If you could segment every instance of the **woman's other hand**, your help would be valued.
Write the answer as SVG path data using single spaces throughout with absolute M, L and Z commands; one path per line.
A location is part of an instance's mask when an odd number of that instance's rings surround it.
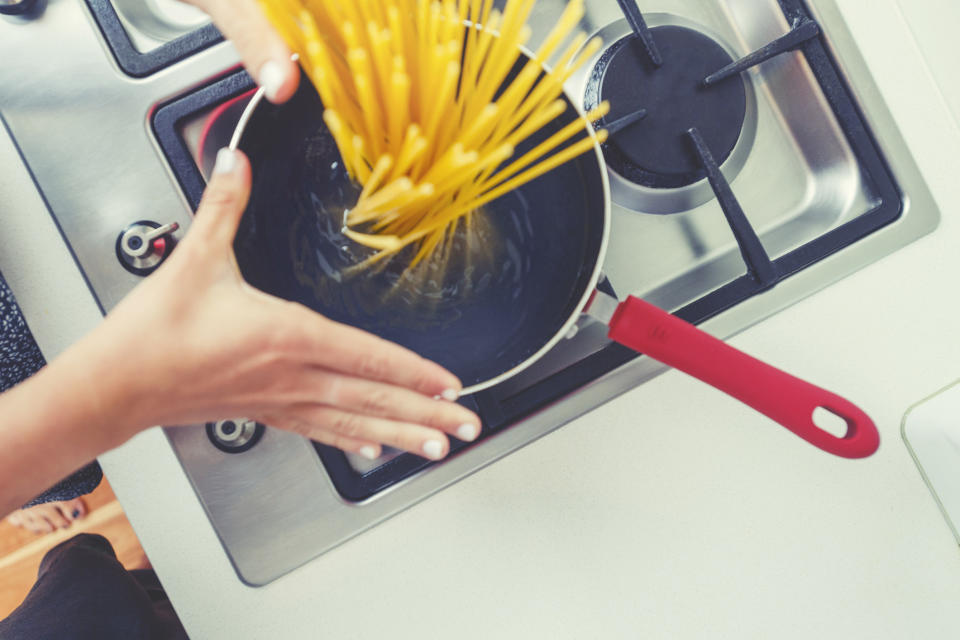
M 442 458 L 450 450 L 446 433 L 470 441 L 480 433 L 476 415 L 452 401 L 462 387 L 454 375 L 408 350 L 357 329 L 330 321 L 302 305 L 271 297 L 244 282 L 233 254 L 233 240 L 250 192 L 250 166 L 243 153 L 223 149 L 218 156 L 214 174 L 189 232 L 168 260 L 128 296 L 78 349 L 87 366 L 93 362 L 99 377 L 91 392 L 100 394 L 99 407 L 120 407 L 138 429 L 155 424 L 174 425 L 245 416 L 369 458 L 378 457 L 382 443 L 432 459 Z
M 298 85 L 300 76 L 299 67 L 291 59 L 292 53 L 280 35 L 276 32 L 255 0 L 182 0 L 208 13 L 217 27 L 235 46 L 247 70 L 259 85 L 264 88 L 266 96 L 273 103 L 283 103 L 293 95 Z

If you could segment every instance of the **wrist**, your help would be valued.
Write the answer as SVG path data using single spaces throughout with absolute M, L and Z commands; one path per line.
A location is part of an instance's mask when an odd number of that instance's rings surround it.
M 74 422 L 81 422 L 91 442 L 97 446 L 98 454 L 120 445 L 141 430 L 150 426 L 149 421 L 138 401 L 139 393 L 137 387 L 140 381 L 138 376 L 128 374 L 116 366 L 117 358 L 96 339 L 99 332 L 95 331 L 62 354 L 43 370 L 37 381 L 47 387 L 59 401 L 64 419 Z

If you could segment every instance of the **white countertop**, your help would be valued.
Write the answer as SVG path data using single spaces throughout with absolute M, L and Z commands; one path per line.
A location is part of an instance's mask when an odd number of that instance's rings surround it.
M 960 130 L 944 96 L 956 96 L 959 85 L 936 88 L 935 72 L 928 72 L 894 0 L 851 0 L 842 4 L 851 28 L 941 208 L 944 219 L 934 233 L 733 338 L 734 345 L 856 401 L 874 418 L 884 440 L 878 454 L 864 461 L 841 460 L 821 452 L 729 398 L 675 372 L 667 373 L 475 474 L 261 589 L 241 585 L 161 431 L 149 431 L 101 459 L 106 473 L 188 630 L 194 638 L 690 638 L 953 638 L 960 632 L 960 550 L 900 438 L 900 420 L 910 405 L 960 377 L 959 298 L 955 293 L 960 275 L 959 163 Z M 55 282 L 62 288 L 69 261 L 36 263 L 28 244 L 53 228 L 37 221 L 19 225 L 4 211 L 0 225 L 0 249 L 18 248 L 20 268 L 0 265 L 31 312 L 31 324 L 42 344 L 62 345 L 77 337 L 94 316 L 74 270 L 68 304 L 44 291 Z M 940 42 L 952 51 L 955 64 L 960 43 Z

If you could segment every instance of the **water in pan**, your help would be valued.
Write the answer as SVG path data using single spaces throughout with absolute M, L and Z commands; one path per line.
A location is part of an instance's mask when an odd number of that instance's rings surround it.
M 345 176 L 338 160 L 325 169 L 308 160 L 307 171 L 325 173 L 330 177 L 327 187 L 310 180 L 310 188 L 298 193 L 288 233 L 289 253 L 297 283 L 313 292 L 317 303 L 382 332 L 390 327 L 418 330 L 443 330 L 455 322 L 462 313 L 461 308 L 474 296 L 482 296 L 496 283 L 517 287 L 521 286 L 523 273 L 529 271 L 529 260 L 517 248 L 529 231 L 529 225 L 523 225 L 523 201 L 516 197 L 516 205 L 500 212 L 513 224 L 516 234 L 503 235 L 492 222 L 490 212 L 485 211 L 473 217 L 469 226 L 459 225 L 451 240 L 414 268 L 408 269 L 414 247 L 409 247 L 394 258 L 367 264 L 377 252 L 351 240 L 341 232 L 345 214 L 359 196 L 359 187 Z

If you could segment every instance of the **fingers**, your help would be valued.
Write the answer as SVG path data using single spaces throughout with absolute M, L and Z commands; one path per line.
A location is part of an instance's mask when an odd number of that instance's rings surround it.
M 299 405 L 285 411 L 287 424 L 293 423 L 293 430 L 311 439 L 326 443 L 344 441 L 351 445 L 357 442 L 385 444 L 433 460 L 443 459 L 449 451 L 449 441 L 443 432 L 431 428 L 348 412 L 340 409 L 316 405 Z M 351 447 L 345 450 L 360 451 Z M 341 449 L 340 444 L 331 444 Z
M 353 452 L 371 460 L 375 459 L 381 455 L 381 448 L 378 443 L 371 441 L 349 437 L 329 430 L 319 429 L 293 414 L 287 413 L 283 414 L 266 415 L 258 420 L 275 428 L 297 433 L 317 442 L 348 452 Z
M 210 181 L 205 191 L 189 234 L 187 240 L 192 236 L 202 237 L 213 246 L 230 248 L 249 198 L 251 185 L 251 175 L 249 161 L 242 152 L 224 148 L 219 151 Z
M 290 347 L 298 353 L 304 353 L 314 364 L 359 378 L 401 386 L 431 397 L 442 397 L 447 400 L 456 400 L 462 388 L 462 384 L 454 375 L 438 365 L 423 358 L 411 351 L 361 330 L 328 320 L 305 307 L 301 307 L 300 333 L 297 340 Z
M 273 103 L 283 103 L 293 95 L 299 82 L 299 67 L 291 60 L 292 52 L 271 24 L 255 0 L 187 0 L 210 15 L 222 33 L 233 43 L 240 55 L 244 65 L 259 85 L 263 87 L 267 98 Z
M 312 389 L 318 389 L 319 393 L 305 400 L 352 413 L 404 423 L 420 425 L 445 432 L 465 441 L 473 441 L 480 433 L 480 420 L 474 413 L 455 403 L 437 400 L 405 388 L 321 370 L 314 370 L 305 375 L 303 381 Z

